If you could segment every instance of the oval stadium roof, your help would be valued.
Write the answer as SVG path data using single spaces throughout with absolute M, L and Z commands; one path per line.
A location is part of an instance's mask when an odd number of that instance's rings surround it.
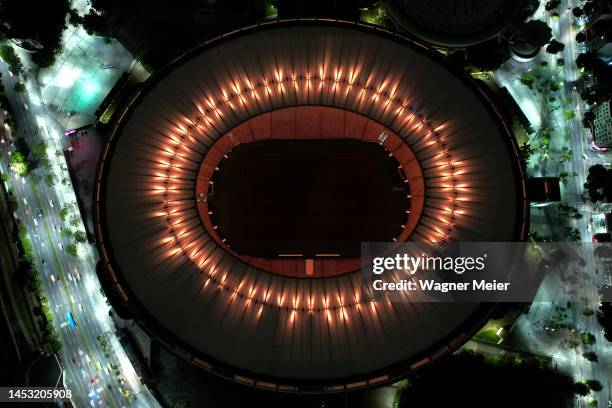
M 326 106 L 350 111 L 373 120 L 380 126 L 362 137 L 375 141 L 384 128 L 399 136 L 414 152 L 423 172 L 425 203 L 409 239 L 417 241 L 510 241 L 524 239 L 526 232 L 526 203 L 524 195 L 524 177 L 513 138 L 494 105 L 471 80 L 449 67 L 433 51 L 411 40 L 374 28 L 353 23 L 314 20 L 273 22 L 243 29 L 210 41 L 178 59 L 151 79 L 126 107 L 104 151 L 96 184 L 96 227 L 101 258 L 117 290 L 132 313 L 151 334 L 192 362 L 241 382 L 288 392 L 313 387 L 328 392 L 386 381 L 455 348 L 482 323 L 491 305 L 387 302 L 373 294 L 358 293 L 359 272 L 326 278 L 297 278 L 265 272 L 241 261 L 211 239 L 198 214 L 195 185 L 199 167 L 215 141 L 237 126 L 258 115 L 293 106 Z

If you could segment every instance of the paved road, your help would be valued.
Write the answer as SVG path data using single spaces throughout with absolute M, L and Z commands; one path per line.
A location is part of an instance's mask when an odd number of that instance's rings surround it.
M 90 246 L 80 245 L 78 258 L 71 256 L 65 250 L 71 239 L 61 237 L 61 227 L 69 227 L 60 217 L 60 209 L 67 203 L 76 202 L 70 184 L 64 187 L 60 182 L 50 189 L 44 181 L 45 169 L 35 169 L 32 177 L 26 179 L 13 174 L 8 183 L 18 200 L 19 208 L 16 214 L 28 231 L 34 250 L 35 263 L 41 273 L 45 294 L 48 299 L 64 346 L 62 350 L 62 362 L 66 371 L 65 382 L 73 391 L 75 405 L 79 407 L 98 406 L 123 407 L 132 403 L 136 406 L 157 406 L 156 402 L 148 391 L 144 391 L 134 370 L 119 342 L 113 333 L 114 327 L 108 315 L 109 309 L 100 293 L 100 287 L 95 274 L 95 252 Z M 49 145 L 54 172 L 66 177 L 64 156 L 57 156 L 53 153 L 61 147 L 62 129 L 56 127 L 40 102 L 40 93 L 31 73 L 26 76 L 27 94 L 12 93 L 15 78 L 8 72 L 5 63 L 0 63 L 0 70 L 9 99 L 13 108 L 17 125 L 30 146 L 42 140 Z M 10 144 L 4 144 L 2 152 L 2 169 L 5 173 L 8 169 Z M 98 336 L 104 336 L 108 341 L 110 350 L 104 351 Z M 76 331 L 67 324 L 69 312 L 77 322 Z M 83 229 L 80 217 L 78 228 Z
M 563 0 L 558 9 L 560 15 L 558 19 L 552 19 L 540 10 L 540 14 L 552 28 L 554 37 L 565 44 L 564 52 L 556 55 L 542 54 L 532 63 L 521 64 L 512 62 L 496 73 L 496 79 L 501 86 L 506 86 L 530 119 L 535 126 L 540 126 L 540 121 L 552 128 L 551 151 L 558 151 L 564 146 L 569 146 L 574 154 L 569 162 L 561 163 L 555 158 L 539 168 L 536 175 L 556 175 L 563 171 L 576 174 L 567 180 L 562 190 L 563 202 L 578 209 L 584 216 L 581 220 L 571 220 L 571 225 L 579 231 L 582 242 L 591 242 L 592 230 L 589 220 L 598 211 L 595 207 L 583 201 L 584 185 L 589 166 L 611 160 L 589 150 L 588 146 L 591 141 L 581 122 L 584 111 L 584 105 L 579 96 L 577 82 L 581 74 L 575 63 L 576 56 L 585 50 L 575 41 L 574 18 L 570 9 L 584 4 L 583 0 Z M 607 407 L 610 397 L 610 384 L 612 380 L 612 349 L 601 333 L 601 328 L 595 316 L 585 316 L 582 311 L 586 308 L 596 311 L 599 306 L 599 298 L 596 285 L 601 283 L 596 270 L 600 267 L 591 250 L 587 248 L 581 255 L 587 264 L 578 270 L 579 284 L 575 292 L 563 293 L 554 282 L 542 285 L 528 315 L 517 322 L 515 329 L 530 350 L 552 355 L 560 370 L 572 376 L 575 380 L 598 379 L 605 388 L 600 392 L 576 399 L 576 406 L 585 407 L 592 398 L 598 400 L 600 407 Z M 536 65 L 543 60 L 548 61 L 554 76 L 564 81 L 559 98 L 563 100 L 561 109 L 548 113 L 548 100 L 515 80 L 528 69 L 536 70 Z M 560 334 L 545 329 L 546 323 L 559 312 L 558 307 L 566 307 L 569 301 L 570 306 L 567 310 L 569 324 L 574 328 L 575 334 L 564 332 L 564 339 L 559 339 Z M 574 349 L 561 340 L 569 338 L 580 341 L 580 332 L 590 332 L 596 336 L 596 344 L 591 346 L 580 345 Z M 599 363 L 592 363 L 581 355 L 587 350 L 593 350 L 599 357 Z M 567 120 L 563 117 L 563 109 L 573 110 L 575 118 Z M 534 210 L 534 219 L 547 220 L 540 210 Z M 563 57 L 564 64 L 558 67 L 556 59 Z
M 576 67 L 575 60 L 579 53 L 584 50 L 575 41 L 576 32 L 573 26 L 574 19 L 570 10 L 574 7 L 583 5 L 584 1 L 570 0 L 564 0 L 560 7 L 562 11 L 556 28 L 558 36 L 566 45 L 563 55 L 565 62 L 564 67 L 564 90 L 565 98 L 571 99 L 577 117 L 565 124 L 571 128 L 571 147 L 574 153 L 572 161 L 566 165 L 566 171 L 575 172 L 577 176 L 570 178 L 566 184 L 566 204 L 586 211 L 591 210 L 590 206 L 585 205 L 580 197 L 584 191 L 583 185 L 586 180 L 589 166 L 599 162 L 603 162 L 603 158 L 591 152 L 588 148 L 589 139 L 581 124 L 582 115 L 584 111 L 583 103 L 580 99 L 575 81 L 579 79 L 580 73 Z M 595 285 L 597 278 L 595 271 L 597 269 L 592 251 L 586 249 L 582 254 L 586 262 L 586 266 L 581 274 L 581 290 L 570 296 L 569 301 L 576 305 L 572 310 L 572 319 L 578 331 L 593 333 L 596 337 L 596 344 L 592 347 L 587 347 L 598 353 L 600 363 L 592 363 L 582 356 L 584 345 L 574 350 L 576 361 L 576 369 L 578 373 L 578 379 L 597 379 L 604 385 L 604 389 L 593 397 L 599 401 L 599 407 L 607 407 L 611 398 L 610 389 L 610 384 L 612 377 L 612 363 L 609 344 L 601 332 L 601 328 L 595 316 L 583 316 L 582 311 L 585 307 L 596 311 L 599 306 L 599 296 Z M 591 234 L 589 230 L 589 217 L 587 216 L 574 222 L 581 235 L 582 241 L 591 243 Z M 586 406 L 587 400 L 581 397 L 578 401 L 578 406 Z

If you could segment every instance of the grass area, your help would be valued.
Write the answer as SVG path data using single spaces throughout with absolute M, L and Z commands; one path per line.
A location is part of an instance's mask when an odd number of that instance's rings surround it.
M 264 18 L 274 18 L 278 16 L 278 10 L 276 6 L 273 2 L 269 0 L 265 2 Z
M 380 4 L 361 11 L 360 16 L 361 21 L 365 22 L 370 24 L 377 25 L 384 27 L 389 27 L 389 21 L 387 15 L 386 9 Z
M 483 341 L 492 343 L 497 344 L 498 344 L 502 338 L 497 335 L 495 330 L 491 329 L 487 330 L 484 330 L 477 333 L 474 337 L 476 339 Z

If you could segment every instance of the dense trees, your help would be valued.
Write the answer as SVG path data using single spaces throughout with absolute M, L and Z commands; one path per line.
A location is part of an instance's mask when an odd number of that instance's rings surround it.
M 504 45 L 500 44 L 496 39 L 494 39 L 479 44 L 466 49 L 466 62 L 476 68 L 485 71 L 491 71 L 500 67 L 503 63 L 509 59 L 510 55 L 509 49 Z
M 28 174 L 30 170 L 30 166 L 25 157 L 21 152 L 17 151 L 12 154 L 11 158 L 11 162 L 10 166 L 13 171 L 20 176 L 24 176 Z
M 572 14 L 577 18 L 581 17 L 584 13 L 582 9 L 579 7 L 574 7 L 572 10 Z
M 604 189 L 606 184 L 607 176 L 607 170 L 602 164 L 598 164 L 590 167 L 584 187 L 588 192 L 591 201 L 596 202 L 605 199 L 605 194 Z
M 559 0 L 549 0 L 545 5 L 545 10 L 547 11 L 551 11 L 557 8 L 561 3 L 561 1 Z
M 535 47 L 539 48 L 549 43 L 552 37 L 552 31 L 550 27 L 544 22 L 539 20 L 531 20 L 521 25 L 520 32 L 518 38 Z
M 75 244 L 71 244 L 66 246 L 66 252 L 72 256 L 75 257 L 79 256 L 78 255 L 78 250 L 76 245 Z
M 87 14 L 83 17 L 82 22 L 83 27 L 89 35 L 108 36 L 111 34 L 111 29 L 109 24 L 109 20 L 102 15 L 92 10 Z
M 602 302 L 598 315 L 598 321 L 602 326 L 604 330 L 604 335 L 607 340 L 612 342 L 612 303 L 608 302 Z
M 42 45 L 42 49 L 32 55 L 33 62 L 42 67 L 48 67 L 53 63 L 56 55 L 61 49 L 61 36 L 65 26 L 66 17 L 70 8 L 68 0 L 21 0 L 17 1 L 3 1 L 0 10 L 0 21 L 4 22 L 0 27 L 0 32 L 8 38 L 27 39 L 35 40 Z
M 26 91 L 26 87 L 25 86 L 22 82 L 19 81 L 15 83 L 14 87 L 14 91 L 18 93 L 23 93 Z
M 586 383 L 592 391 L 598 392 L 602 390 L 604 388 L 603 387 L 600 381 L 592 379 L 588 380 L 587 379 Z
M 554 39 L 550 41 L 550 42 L 546 48 L 547 53 L 556 54 L 564 50 L 566 45 Z
M 556 407 L 566 406 L 570 395 L 574 391 L 572 379 L 547 368 L 540 368 L 537 363 L 527 356 L 515 357 L 488 357 L 468 352 L 463 352 L 441 360 L 435 365 L 422 370 L 416 375 L 409 379 L 409 384 L 403 392 L 399 404 L 400 408 L 417 407 L 462 407 L 481 408 L 497 405 L 505 407 L 517 407 L 525 405 L 525 395 L 529 395 L 529 406 Z M 508 389 L 521 390 L 521 392 L 507 392 Z M 588 393 L 590 389 L 586 385 L 582 388 Z M 445 392 L 439 392 L 443 385 Z
M 20 59 L 16 53 L 13 47 L 9 45 L 3 45 L 0 49 L 0 57 L 6 62 L 9 67 L 9 69 L 12 73 L 16 75 L 20 75 L 24 71 L 24 67 Z

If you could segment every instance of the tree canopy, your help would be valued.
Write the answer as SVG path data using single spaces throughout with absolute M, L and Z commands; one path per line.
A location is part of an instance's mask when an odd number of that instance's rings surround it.
M 604 166 L 600 164 L 595 165 L 590 167 L 588 172 L 587 179 L 584 185 L 585 189 L 588 191 L 591 201 L 596 202 L 604 199 L 605 197 L 604 189 L 607 181 L 607 170 Z
M 565 49 L 565 45 L 555 39 L 552 39 L 546 49 L 547 52 L 552 54 L 556 54 L 564 50 Z
M 53 63 L 55 56 L 61 48 L 61 36 L 65 27 L 66 17 L 70 8 L 69 0 L 21 0 L 17 1 L 3 1 L 0 10 L 0 21 L 5 22 L 0 26 L 0 30 L 7 38 L 28 39 L 36 40 L 43 46 L 42 50 L 32 54 L 32 60 L 42 67 L 48 67 Z

